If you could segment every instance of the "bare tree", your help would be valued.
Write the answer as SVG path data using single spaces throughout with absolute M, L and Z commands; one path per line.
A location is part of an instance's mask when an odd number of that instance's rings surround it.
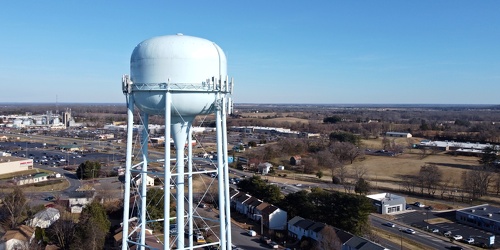
M 16 186 L 12 192 L 8 194 L 3 197 L 3 205 L 1 209 L 4 210 L 3 214 L 6 215 L 5 220 L 3 223 L 7 229 L 12 229 L 16 228 L 21 223 L 27 212 L 29 207 L 29 201 L 23 192 L 20 188 Z
M 71 243 L 75 240 L 76 228 L 77 224 L 69 213 L 64 211 L 60 211 L 61 216 L 48 230 L 49 237 L 62 249 L 70 249 Z
M 362 178 L 364 178 L 367 173 L 368 173 L 368 169 L 363 165 L 357 165 L 353 167 L 354 175 L 354 176 L 356 180 Z
M 467 172 L 463 172 L 462 177 L 462 182 L 464 190 L 468 191 L 471 198 L 476 199 L 481 197 L 487 194 L 488 187 L 490 183 L 492 178 L 491 171 L 486 167 L 477 167 L 472 170 Z
M 428 164 L 428 165 L 421 166 L 419 174 L 417 178 L 420 186 L 422 196 L 425 188 L 426 190 L 427 188 L 427 194 L 431 196 L 433 196 L 435 193 L 439 183 L 440 183 L 443 174 L 442 172 L 436 165 L 432 164 Z
M 332 226 L 326 225 L 325 226 L 320 232 L 320 240 L 316 241 L 314 245 L 313 249 L 320 250 L 341 250 L 342 248 L 342 243 L 340 239 L 337 235 L 334 228 Z

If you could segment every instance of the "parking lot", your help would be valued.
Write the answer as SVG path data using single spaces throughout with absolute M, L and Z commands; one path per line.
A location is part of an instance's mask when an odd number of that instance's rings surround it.
M 412 210 L 396 215 L 395 221 L 397 221 L 428 232 L 437 236 L 448 237 L 452 241 L 459 241 L 463 243 L 476 245 L 479 246 L 485 246 L 489 245 L 491 233 L 455 222 L 455 210 L 445 211 L 441 211 L 429 210 L 419 206 L 409 205 L 412 206 Z M 494 247 L 500 246 L 500 239 L 496 238 Z

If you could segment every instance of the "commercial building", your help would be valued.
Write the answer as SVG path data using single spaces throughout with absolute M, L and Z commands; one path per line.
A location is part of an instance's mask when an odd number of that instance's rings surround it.
M 377 194 L 367 195 L 367 196 L 372 202 L 378 213 L 383 214 L 388 214 L 400 212 L 405 210 L 406 208 L 406 201 L 404 197 L 388 193 L 381 193 Z
M 0 175 L 13 173 L 25 171 L 33 169 L 33 159 L 29 159 L 12 156 L 0 156 Z
M 500 234 L 500 208 L 492 206 L 488 204 L 485 204 L 477 206 L 461 209 L 456 211 L 456 218 L 457 222 L 464 224 L 496 234 Z

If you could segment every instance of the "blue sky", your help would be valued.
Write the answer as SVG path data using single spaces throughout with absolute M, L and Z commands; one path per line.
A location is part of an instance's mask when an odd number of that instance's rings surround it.
M 264 1 L 260 0 L 246 1 L 130 1 L 22 0 L 24 1 L 0 1 L 0 102 L 45 102 L 126 103 L 121 90 L 121 75 L 129 73 L 129 62 L 132 51 L 137 44 L 151 37 L 178 33 L 205 38 L 218 44 L 225 52 L 228 59 L 228 74 L 235 79 L 234 102 L 239 103 L 306 103 L 329 104 L 500 104 L 500 0 L 469 1 L 454 0 L 444 1 L 336 1 L 328 0 L 306 1 Z

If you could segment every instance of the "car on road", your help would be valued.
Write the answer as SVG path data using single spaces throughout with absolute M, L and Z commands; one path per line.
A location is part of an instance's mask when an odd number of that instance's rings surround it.
M 463 239 L 463 236 L 459 235 L 454 235 L 452 238 L 455 240 L 459 240 Z
M 411 234 L 415 234 L 415 231 L 412 229 L 408 228 L 403 231 L 406 233 Z
M 475 240 L 473 239 L 475 238 L 470 237 L 464 240 L 464 241 L 469 244 L 473 244 Z
M 463 248 L 459 246 L 450 246 L 449 249 L 452 250 L 463 250 Z
M 386 222 L 387 223 L 383 223 L 383 225 L 390 227 L 395 227 L 395 224 L 394 223 Z
M 53 196 L 49 196 L 44 199 L 46 201 L 51 201 L 55 199 L 55 197 Z

